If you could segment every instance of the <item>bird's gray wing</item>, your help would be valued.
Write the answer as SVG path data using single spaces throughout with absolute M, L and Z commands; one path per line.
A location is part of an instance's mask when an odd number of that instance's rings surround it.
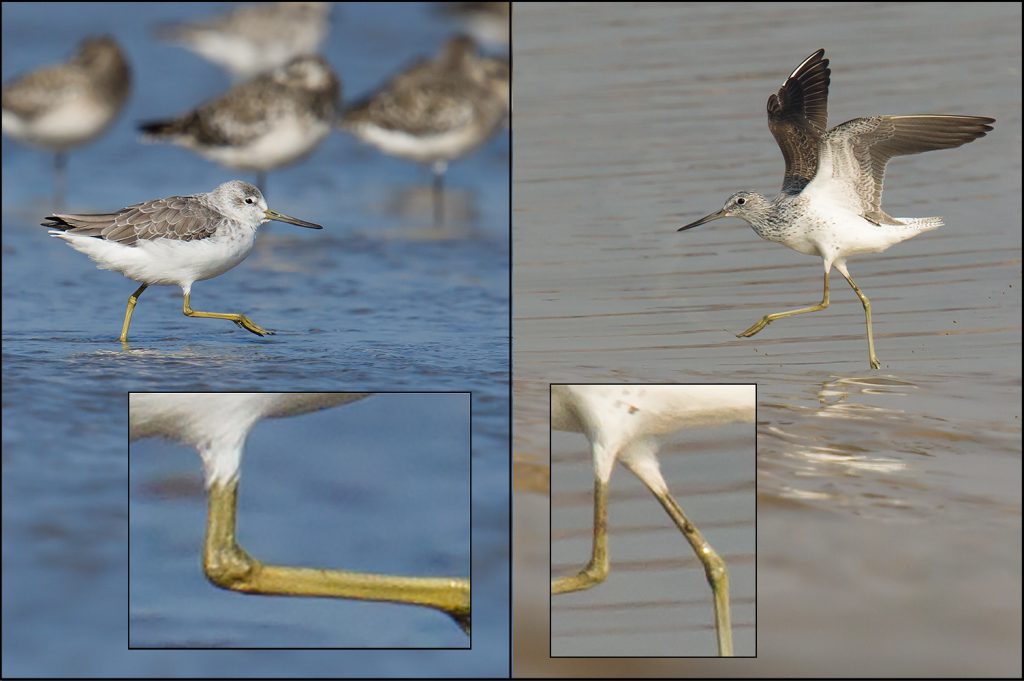
M 837 126 L 828 132 L 822 142 L 830 157 L 832 166 L 832 181 L 838 183 L 835 194 L 850 198 L 849 208 L 858 210 L 867 219 L 878 224 L 892 224 L 897 222 L 880 209 L 886 165 L 892 157 L 958 147 L 984 136 L 991 130 L 994 119 L 985 117 L 949 115 L 909 115 L 905 116 L 880 116 L 854 119 Z
M 126 245 L 134 245 L 141 240 L 153 240 L 162 238 L 186 241 L 208 238 L 214 234 L 218 224 L 225 218 L 192 196 L 176 196 L 135 204 L 112 214 L 56 214 L 47 217 L 42 225 L 78 235 L 96 237 Z

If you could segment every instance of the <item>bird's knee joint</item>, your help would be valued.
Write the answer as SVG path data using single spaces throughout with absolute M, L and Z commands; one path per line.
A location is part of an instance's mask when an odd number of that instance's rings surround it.
M 603 582 L 607 577 L 609 573 L 609 565 L 607 560 L 602 561 L 591 561 L 584 570 L 583 572 L 591 582 Z
M 246 587 L 252 580 L 253 575 L 259 567 L 259 563 L 236 545 L 231 547 L 215 550 L 204 554 L 204 571 L 209 581 L 219 587 L 230 590 L 247 591 Z
M 712 586 L 728 581 L 728 570 L 725 561 L 716 553 L 710 553 L 707 557 L 705 568 L 707 579 Z

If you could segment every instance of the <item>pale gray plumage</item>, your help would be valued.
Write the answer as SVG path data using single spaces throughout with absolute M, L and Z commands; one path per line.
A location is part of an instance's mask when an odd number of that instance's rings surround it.
M 259 196 L 259 190 L 251 184 L 234 180 L 227 189 L 187 196 L 176 196 L 148 201 L 126 207 L 115 213 L 101 214 L 56 214 L 47 217 L 42 225 L 81 236 L 97 237 L 131 247 L 141 240 L 167 239 L 189 241 L 208 238 L 216 234 L 219 228 L 227 228 L 232 220 L 214 206 L 225 199 L 241 206 L 247 196 Z

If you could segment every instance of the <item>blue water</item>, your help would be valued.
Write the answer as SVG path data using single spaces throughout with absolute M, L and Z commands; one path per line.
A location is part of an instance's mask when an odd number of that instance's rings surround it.
M 365 675 L 504 676 L 508 669 L 508 135 L 500 136 L 448 169 L 448 227 L 432 230 L 427 173 L 414 165 L 386 157 L 337 132 L 302 164 L 270 174 L 267 195 L 271 208 L 326 225 L 320 233 L 275 223 L 246 262 L 221 277 L 195 285 L 191 300 L 195 309 L 243 312 L 278 335 L 260 339 L 224 321 L 183 317 L 179 290 L 150 288 L 137 306 L 127 350 L 116 341 L 132 281 L 96 268 L 87 258 L 48 236 L 38 221 L 51 210 L 51 158 L 43 152 L 3 139 L 3 672 L 5 676 L 90 675 Z M 128 645 L 465 646 L 466 638 L 435 612 L 387 605 L 247 597 L 220 591 L 204 582 L 198 560 L 205 508 L 198 458 L 185 448 L 146 442 L 133 446 L 130 477 L 127 438 L 127 392 L 151 390 L 435 390 L 472 392 L 472 550 L 474 605 L 472 649 L 428 651 L 236 652 L 128 650 Z M 414 436 L 405 454 L 367 439 L 390 396 L 343 409 L 259 425 L 247 454 L 239 522 L 243 540 L 256 556 L 281 563 L 416 572 L 466 574 L 464 501 L 444 490 L 442 472 L 465 476 L 465 448 L 446 452 L 435 470 L 427 435 Z M 196 4 L 60 5 L 3 4 L 2 79 L 66 58 L 83 36 L 110 32 L 126 51 L 134 72 L 133 92 L 122 116 L 105 136 L 70 155 L 66 207 L 81 212 L 108 210 L 149 198 L 209 190 L 224 180 L 245 177 L 176 147 L 138 143 L 134 123 L 180 113 L 221 92 L 230 82 L 217 68 L 184 50 L 150 42 L 148 29 L 160 21 L 204 15 L 225 6 Z M 335 6 L 325 56 L 342 78 L 345 99 L 360 97 L 415 58 L 433 53 L 454 27 L 422 4 Z M 410 409 L 403 417 L 433 428 L 442 417 Z M 381 440 L 399 436 L 399 425 L 388 425 Z M 129 602 L 128 540 L 133 564 Z M 378 495 L 385 485 L 398 507 Z M 342 446 L 316 449 L 323 438 Z M 352 434 L 350 412 L 364 435 Z

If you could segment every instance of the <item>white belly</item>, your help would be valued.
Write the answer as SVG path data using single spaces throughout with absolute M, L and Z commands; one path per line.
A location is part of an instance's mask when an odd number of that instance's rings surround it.
M 74 248 L 90 257 L 100 268 L 119 272 L 132 280 L 153 285 L 176 285 L 187 291 L 193 282 L 215 277 L 233 268 L 245 259 L 252 250 L 255 240 L 255 230 L 246 234 L 237 234 L 231 237 L 216 237 L 193 241 L 180 241 L 169 239 L 158 239 L 154 241 L 141 241 L 132 247 L 93 237 L 79 236 L 62 232 L 53 232 L 53 236 L 61 238 Z
M 292 163 L 309 154 L 326 137 L 330 130 L 329 124 L 323 121 L 290 116 L 281 120 L 268 133 L 255 138 L 246 144 L 237 146 L 216 146 L 210 147 L 189 145 L 194 150 L 211 160 L 236 169 L 261 172 L 273 170 Z
M 458 158 L 483 141 L 486 137 L 476 125 L 467 124 L 441 133 L 422 135 L 414 135 L 403 131 L 383 128 L 369 123 L 365 123 L 353 128 L 353 132 L 363 141 L 376 147 L 387 154 L 422 163 L 433 162 L 439 160 L 449 161 Z
M 102 105 L 87 97 L 77 97 L 49 109 L 40 115 L 30 118 L 24 118 L 5 110 L 2 115 L 2 126 L 5 133 L 16 139 L 52 150 L 59 151 L 88 142 L 100 134 L 113 119 L 118 110 L 116 107 Z

